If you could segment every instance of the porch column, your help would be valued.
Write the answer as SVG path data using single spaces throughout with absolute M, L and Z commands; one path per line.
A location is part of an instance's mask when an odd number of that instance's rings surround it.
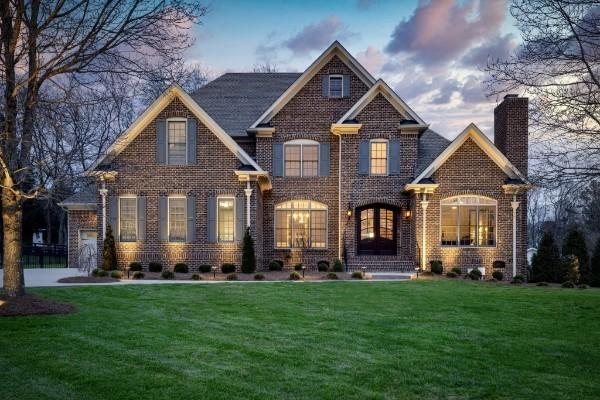
M 102 181 L 102 187 L 99 191 L 102 199 L 102 240 L 104 240 L 106 236 L 106 214 L 107 216 L 106 209 L 106 200 L 108 191 L 106 188 L 105 180 L 103 178 Z
M 246 189 L 244 189 L 245 194 L 246 198 L 246 227 L 250 227 L 251 211 L 251 197 L 253 190 L 250 186 L 250 182 L 248 179 Z
M 425 192 L 423 193 L 421 202 L 422 214 L 422 239 L 421 254 L 422 252 L 421 259 L 421 270 L 424 271 L 426 267 L 426 219 L 428 203 Z
M 513 272 L 512 277 L 516 276 L 517 272 L 517 210 L 521 204 L 516 200 L 516 195 L 513 195 L 513 200 L 511 203 L 513 220 L 512 241 L 512 266 Z

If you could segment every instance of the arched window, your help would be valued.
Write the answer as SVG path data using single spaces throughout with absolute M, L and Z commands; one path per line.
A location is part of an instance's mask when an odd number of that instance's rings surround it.
M 496 245 L 496 223 L 497 201 L 492 199 L 480 196 L 457 196 L 442 200 L 440 203 L 441 207 L 441 246 L 487 247 Z
M 319 168 L 319 143 L 313 140 L 301 139 L 284 142 L 284 176 L 309 177 L 318 176 Z
M 327 248 L 327 215 L 328 209 L 326 205 L 315 201 L 305 200 L 294 200 L 281 203 L 275 206 L 275 248 Z

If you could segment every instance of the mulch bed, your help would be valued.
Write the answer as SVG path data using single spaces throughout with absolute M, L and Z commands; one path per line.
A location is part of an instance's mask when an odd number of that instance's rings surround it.
M 67 314 L 75 311 L 75 306 L 71 304 L 63 303 L 48 299 L 43 298 L 33 295 L 27 295 L 16 298 L 9 298 L 3 295 L 0 295 L 0 317 L 21 316 L 40 315 L 63 314 Z
M 260 274 L 264 275 L 264 281 L 288 281 L 292 271 L 258 271 L 252 274 L 236 273 L 238 281 L 255 281 L 254 277 L 256 274 Z M 208 281 L 225 281 L 227 275 L 220 272 L 217 272 L 215 277 L 212 272 L 210 273 L 196 273 L 200 276 L 201 280 Z M 307 281 L 322 280 L 327 280 L 327 272 L 306 271 L 305 276 L 303 280 Z M 159 273 L 155 273 L 144 271 L 144 280 L 164 280 Z M 175 280 L 191 280 L 192 273 L 175 273 Z M 351 275 L 343 272 L 336 273 L 338 280 L 352 280 Z M 127 274 L 125 273 L 122 280 L 127 280 Z M 130 280 L 134 273 L 130 272 Z M 298 271 L 299 275 L 302 276 L 302 272 Z
M 82 276 L 76 276 L 72 277 L 61 278 L 56 282 L 60 283 L 107 283 L 118 282 L 119 280 L 114 278 L 108 277 L 104 277 Z

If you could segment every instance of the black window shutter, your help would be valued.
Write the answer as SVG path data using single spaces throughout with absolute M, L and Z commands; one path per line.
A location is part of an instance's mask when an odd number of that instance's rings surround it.
M 137 240 L 142 241 L 146 239 L 146 197 L 142 196 L 137 196 L 137 228 L 138 226 L 137 233 Z
M 186 199 L 187 205 L 186 203 L 187 209 L 187 223 L 186 240 L 189 244 L 195 241 L 196 231 L 196 198 L 193 196 L 188 196 Z
M 388 157 L 389 161 L 389 171 L 390 175 L 400 175 L 400 144 L 399 140 L 395 139 L 394 140 L 390 140 L 389 145 L 389 153 Z
M 197 145 L 197 120 L 192 118 L 187 120 L 187 165 L 195 165 L 197 161 L 196 159 L 197 157 L 196 151 Z
M 159 236 L 159 240 L 166 241 L 168 240 L 168 216 L 167 218 L 168 210 L 168 197 L 164 196 L 159 196 L 158 201 L 158 214 Z
M 115 241 L 119 241 L 119 232 L 118 216 L 119 198 L 116 196 L 110 196 L 109 199 L 108 211 L 109 217 L 109 225 L 111 226 L 113 234 Z
M 275 143 L 277 144 L 273 144 L 273 176 L 284 176 L 283 153 L 283 144 L 279 144 Z
M 236 197 L 235 214 L 236 227 L 235 236 L 235 241 L 242 241 L 244 234 L 244 218 L 245 214 L 244 199 L 243 197 Z
M 321 76 L 322 80 L 322 93 L 324 97 L 329 97 L 329 75 L 323 75 Z
M 359 164 L 358 173 L 362 175 L 368 175 L 369 171 L 369 141 L 364 140 L 360 142 L 359 155 Z
M 166 150 L 167 146 L 166 129 L 166 120 L 156 120 L 156 132 L 157 136 L 156 141 L 156 160 L 157 164 L 166 164 Z
M 343 97 L 350 97 L 350 76 L 348 75 L 344 75 L 343 78 Z
M 216 225 L 216 216 L 217 212 L 216 197 L 212 196 L 207 198 L 207 238 L 209 242 L 217 242 Z
M 319 159 L 319 176 L 330 176 L 330 143 L 324 143 L 320 144 Z

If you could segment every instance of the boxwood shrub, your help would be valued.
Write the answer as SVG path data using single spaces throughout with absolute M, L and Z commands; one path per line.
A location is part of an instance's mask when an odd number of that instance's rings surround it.
M 343 272 L 343 265 L 341 260 L 336 258 L 334 261 L 333 266 L 333 272 Z
M 322 261 L 318 261 L 317 265 L 318 271 L 323 272 L 325 272 L 329 270 L 329 262 L 324 260 L 320 260 Z
M 123 275 L 124 274 L 120 271 L 115 270 L 110 273 L 110 277 L 116 279 L 122 279 Z
M 282 271 L 283 269 L 284 264 L 283 261 L 279 260 L 273 260 L 270 262 L 268 267 L 270 271 Z
M 477 268 L 473 268 L 468 274 L 468 275 L 471 280 L 479 280 L 482 278 L 482 274 L 480 270 Z
M 133 273 L 132 279 L 142 279 L 146 276 L 145 275 L 143 272 L 137 271 Z
M 142 271 L 142 264 L 138 262 L 133 262 L 129 264 L 129 270 L 133 272 L 138 271 Z
M 439 260 L 431 260 L 430 262 L 431 272 L 434 274 L 441 275 L 443 272 L 443 266 L 441 261 Z
M 163 268 L 162 264 L 157 262 L 150 262 L 148 266 L 148 271 L 151 272 L 161 272 Z
M 327 279 L 333 280 L 337 280 L 338 279 L 338 275 L 334 272 L 330 272 L 326 275 Z
M 453 272 L 458 276 L 462 275 L 462 269 L 459 267 L 454 267 L 450 270 Z
M 301 271 L 303 267 L 303 264 L 301 263 L 297 263 L 299 264 L 294 265 L 294 270 L 297 271 Z
M 238 280 L 238 278 L 237 274 L 233 272 L 228 274 L 227 273 L 226 280 L 230 281 L 234 281 Z
M 202 273 L 208 273 L 212 271 L 212 266 L 210 265 L 204 264 L 199 266 L 199 271 Z
M 457 273 L 453 271 L 450 271 L 446 273 L 446 276 L 449 278 L 457 278 L 458 276 L 458 274 Z
M 500 281 L 502 281 L 504 276 L 503 272 L 501 271 L 495 271 L 492 273 L 492 277 L 497 280 Z
M 193 280 L 201 280 L 201 276 L 199 274 L 195 273 L 193 274 L 192 274 L 190 279 Z
M 236 271 L 236 267 L 235 264 L 231 263 L 223 263 L 221 267 L 221 269 L 222 273 L 226 274 L 230 274 L 235 272 Z
M 176 278 L 175 277 L 175 273 L 169 270 L 165 270 L 161 273 L 161 277 L 168 280 Z
M 183 263 L 177 263 L 174 267 L 174 272 L 177 273 L 188 273 L 189 269 L 187 264 Z
M 262 273 L 258 273 L 254 275 L 254 280 L 256 280 L 260 281 L 265 279 L 265 277 Z
M 289 277 L 290 280 L 301 280 L 301 276 L 297 271 L 296 273 L 295 271 L 291 273 Z
M 353 271 L 351 277 L 354 279 L 363 279 L 363 275 L 362 272 L 358 271 Z

